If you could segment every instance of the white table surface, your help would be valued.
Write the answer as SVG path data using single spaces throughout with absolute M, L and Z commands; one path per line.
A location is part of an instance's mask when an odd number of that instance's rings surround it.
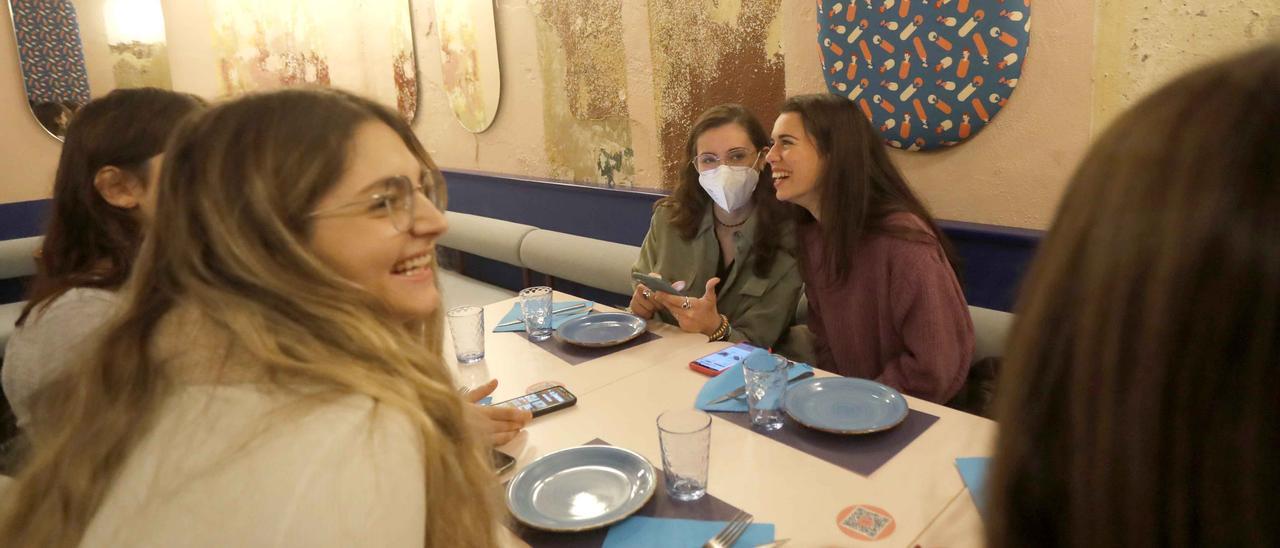
M 955 457 L 989 456 L 996 429 L 992 421 L 907 396 L 910 408 L 937 416 L 939 420 L 867 478 L 719 418 L 713 418 L 708 492 L 755 515 L 757 522 L 775 524 L 777 538 L 790 538 L 790 546 L 981 546 L 982 528 L 977 513 L 954 465 Z M 665 409 L 690 408 L 706 377 L 687 368 L 690 361 L 725 347 L 730 343 L 708 343 L 705 336 L 681 332 L 677 327 L 651 321 L 650 330 L 663 338 L 573 366 L 527 340 L 523 333 L 491 333 L 492 328 L 514 304 L 515 298 L 485 306 L 486 358 L 477 364 L 453 365 L 460 385 L 474 386 L 496 377 L 500 385 L 493 395 L 494 402 L 521 396 L 531 384 L 550 381 L 562 384 L 579 398 L 576 406 L 535 419 L 526 432 L 499 449 L 517 457 L 516 471 L 549 452 L 586 443 L 595 437 L 638 452 L 660 467 L 661 461 L 655 419 Z M 843 533 L 836 524 L 839 511 L 860 503 L 888 511 L 895 521 L 893 533 L 874 542 L 861 542 Z M 446 356 L 453 356 L 450 337 L 446 334 Z M 558 292 L 555 301 L 577 299 Z

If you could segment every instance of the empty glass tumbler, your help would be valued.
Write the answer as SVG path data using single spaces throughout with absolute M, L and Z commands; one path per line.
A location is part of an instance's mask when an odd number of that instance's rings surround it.
M 530 341 L 544 341 L 550 338 L 552 333 L 552 288 L 544 286 L 524 288 L 519 294 L 521 310 L 521 315 Z
M 706 494 L 708 477 L 711 418 L 707 413 L 694 409 L 666 410 L 657 419 L 666 488 L 672 498 L 683 501 L 691 501 L 699 499 Z
M 484 319 L 483 308 L 478 306 L 458 306 L 448 310 L 446 314 L 449 327 L 454 345 L 456 358 L 459 364 L 468 364 L 477 362 L 484 358 L 485 351 L 484 342 Z
M 783 357 L 769 353 L 763 350 L 755 350 L 743 360 L 743 371 L 751 423 L 754 427 L 766 430 L 777 430 L 783 426 L 782 406 L 787 384 L 787 361 Z

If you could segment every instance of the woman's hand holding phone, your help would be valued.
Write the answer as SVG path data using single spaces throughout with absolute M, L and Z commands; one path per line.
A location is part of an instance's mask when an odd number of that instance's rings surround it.
M 661 275 L 655 272 L 648 275 L 633 273 L 632 278 L 638 282 L 631 298 L 630 309 L 632 313 L 646 320 L 652 319 L 655 313 L 661 308 L 657 300 L 657 296 L 664 290 L 663 286 L 673 292 L 679 293 L 680 289 L 662 280 Z
M 653 297 L 675 318 L 683 331 L 711 336 L 720 326 L 721 321 L 717 306 L 717 297 L 715 289 L 720 281 L 719 277 L 714 277 L 706 282 L 704 297 L 698 298 L 693 298 L 662 293 L 655 293 Z

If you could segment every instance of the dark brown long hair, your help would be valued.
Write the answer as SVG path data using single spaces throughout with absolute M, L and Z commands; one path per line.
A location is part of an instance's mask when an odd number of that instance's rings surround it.
M 51 215 L 42 246 L 38 269 L 27 304 L 17 322 L 20 326 L 32 310 L 74 287 L 119 288 L 127 279 L 136 255 L 142 232 L 133 212 L 113 206 L 104 199 L 94 185 L 95 174 L 104 167 L 115 166 L 145 182 L 148 160 L 162 152 L 169 135 L 183 117 L 201 107 L 205 102 L 193 95 L 152 88 L 116 89 L 102 97 L 91 101 L 76 113 L 67 130 L 54 182 Z
M 696 143 L 699 136 L 706 131 L 730 124 L 736 124 L 745 130 L 754 146 L 762 150 L 769 145 L 769 136 L 757 118 L 741 104 L 721 104 L 704 111 L 695 122 L 690 131 L 684 149 L 684 165 L 677 185 L 671 195 L 658 201 L 654 207 L 673 207 L 672 222 L 683 239 L 690 240 L 695 237 L 711 201 L 700 185 L 697 171 L 691 162 L 697 153 Z M 772 184 L 771 170 L 764 162 L 758 183 L 753 194 L 757 224 L 751 250 L 754 257 L 753 272 L 760 277 L 767 277 L 779 250 L 789 252 L 790 244 L 782 242 L 782 224 L 791 222 L 783 204 L 777 200 Z
M 992 477 L 989 540 L 992 547 L 1195 546 L 1276 546 L 1280 541 L 1280 396 L 1280 146 L 1280 46 L 1274 44 L 1200 68 L 1169 83 L 1118 118 L 1091 149 L 1074 176 L 1020 297 L 997 408 L 1001 426 Z
M 958 262 L 949 241 L 939 229 L 928 210 L 912 191 L 888 156 L 881 138 L 853 102 L 835 94 L 814 94 L 790 97 L 781 108 L 779 113 L 796 113 L 801 117 L 805 130 L 814 141 L 820 155 L 825 160 L 825 170 L 816 185 L 821 198 L 822 230 L 825 244 L 822 261 L 832 261 L 822 268 L 833 276 L 832 283 L 846 280 L 853 267 L 853 259 L 857 248 L 867 235 L 885 234 L 912 240 L 935 241 L 940 245 L 953 269 L 958 269 Z M 932 234 L 884 222 L 889 215 L 906 212 L 920 218 Z M 792 206 L 802 225 L 816 222 L 812 215 L 799 206 Z M 801 261 L 811 261 L 801 245 L 800 250 Z

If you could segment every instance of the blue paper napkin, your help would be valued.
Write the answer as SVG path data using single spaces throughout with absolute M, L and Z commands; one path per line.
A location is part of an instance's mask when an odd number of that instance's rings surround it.
M 633 548 L 650 547 L 657 548 L 680 547 L 696 547 L 701 546 L 723 529 L 729 523 L 724 521 L 705 521 L 669 518 L 657 518 L 642 516 L 633 516 L 610 528 L 603 544 L 603 548 Z M 774 541 L 775 530 L 773 524 L 751 524 L 733 547 L 752 547 Z
M 964 483 L 969 490 L 974 503 L 984 520 L 986 516 L 987 501 L 985 489 L 987 484 L 987 477 L 988 467 L 991 459 L 987 457 L 956 458 L 956 465 Z
M 711 405 L 707 403 L 716 399 L 731 391 L 744 386 L 745 378 L 742 370 L 743 365 L 739 363 L 725 370 L 719 375 L 708 380 L 701 389 L 696 399 L 696 408 L 706 411 L 747 412 L 748 406 L 745 393 L 742 397 Z M 811 366 L 801 363 L 797 363 L 788 370 L 788 379 L 794 378 L 802 374 L 814 370 Z
M 552 304 L 553 312 L 586 302 L 586 306 L 571 312 L 560 314 L 554 314 L 552 318 L 552 328 L 556 329 L 567 320 L 582 316 L 591 312 L 594 302 L 590 301 L 559 301 Z M 497 323 L 501 324 L 521 319 L 521 306 L 517 300 L 512 309 Z M 525 327 L 523 323 L 518 323 L 514 325 L 503 327 L 496 327 L 493 332 L 525 332 Z

